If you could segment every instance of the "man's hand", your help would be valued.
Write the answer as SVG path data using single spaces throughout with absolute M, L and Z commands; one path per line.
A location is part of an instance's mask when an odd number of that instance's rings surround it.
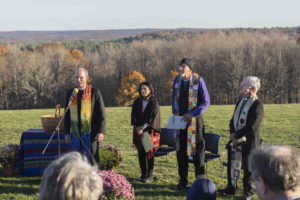
M 236 137 L 235 139 L 236 134 L 235 133 L 231 133 L 230 136 L 230 140 L 233 146 L 233 148 L 237 148 L 236 147 L 238 143 Z
M 187 113 L 184 115 L 183 116 L 182 120 L 185 122 L 190 123 L 192 120 L 193 115 L 189 113 Z
M 235 139 L 237 138 L 235 138 L 236 134 L 235 133 L 231 133 L 230 136 L 230 138 L 229 138 L 231 142 Z
M 72 142 L 70 135 L 71 134 L 65 134 L 65 141 L 68 145 L 69 144 Z
M 101 142 L 104 138 L 104 134 L 103 133 L 99 133 L 97 134 L 95 139 L 97 140 L 95 141 Z
M 233 139 L 232 142 L 233 148 L 236 148 L 238 144 L 237 140 L 235 139 Z

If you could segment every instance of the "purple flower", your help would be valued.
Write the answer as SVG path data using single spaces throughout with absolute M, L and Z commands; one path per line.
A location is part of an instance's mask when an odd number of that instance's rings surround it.
M 103 170 L 104 171 L 98 171 L 98 173 L 102 179 L 103 183 L 104 192 L 102 198 L 103 200 L 110 199 L 117 199 L 121 197 L 122 198 L 128 200 L 134 200 L 135 198 L 134 193 L 134 189 L 131 184 L 127 181 L 125 177 L 119 174 L 117 174 L 111 171 L 107 171 Z

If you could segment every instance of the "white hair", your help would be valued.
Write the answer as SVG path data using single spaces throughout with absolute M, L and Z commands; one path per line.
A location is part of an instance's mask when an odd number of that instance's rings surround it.
M 85 68 L 81 67 L 79 68 L 75 71 L 75 77 L 79 72 L 80 71 L 84 71 L 87 78 L 88 76 L 89 78 L 88 72 Z
M 103 190 L 103 185 L 101 177 L 97 173 L 97 169 L 89 164 L 86 157 L 77 152 L 72 152 L 67 154 L 52 162 L 46 169 L 43 174 L 42 181 L 40 187 L 40 191 L 39 200 L 50 200 L 54 199 L 65 200 L 80 200 L 85 199 L 94 200 L 98 200 Z
M 241 85 L 244 86 L 249 86 L 249 88 L 253 88 L 255 89 L 255 93 L 257 93 L 257 92 L 260 88 L 260 79 L 258 77 L 254 76 L 247 76 L 243 78 Z

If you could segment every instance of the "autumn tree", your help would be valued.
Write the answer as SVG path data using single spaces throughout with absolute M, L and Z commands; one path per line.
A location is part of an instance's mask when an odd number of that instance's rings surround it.
M 89 62 L 88 61 L 80 50 L 76 49 L 74 49 L 68 53 L 68 60 L 74 68 L 83 67 L 81 66 L 85 67 L 87 66 Z
M 145 81 L 145 77 L 139 72 L 135 71 L 130 71 L 129 73 L 122 77 L 121 84 L 120 88 L 119 88 L 117 97 L 116 98 L 117 105 L 122 106 L 129 106 L 133 104 L 134 99 L 138 97 L 139 95 L 138 88 L 141 83 Z
M 171 70 L 169 74 L 168 75 L 167 81 L 166 81 L 164 89 L 165 89 L 164 96 L 164 97 L 169 99 L 169 103 L 170 101 L 170 99 L 173 87 L 173 83 L 175 78 L 178 74 L 179 73 L 175 70 Z
M 3 56 L 7 55 L 9 52 L 9 50 L 7 46 L 1 45 L 0 46 L 0 57 Z

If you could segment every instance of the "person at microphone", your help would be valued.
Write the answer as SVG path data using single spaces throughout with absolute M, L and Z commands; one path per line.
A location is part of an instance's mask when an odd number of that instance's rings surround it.
M 85 68 L 78 68 L 75 73 L 75 81 L 76 89 L 70 89 L 67 93 L 66 103 L 65 109 L 70 103 L 70 109 L 67 111 L 64 122 L 65 134 L 65 141 L 68 143 L 72 143 L 72 150 L 82 152 L 80 153 L 85 154 L 92 164 L 100 166 L 100 160 L 98 151 L 99 149 L 99 143 L 103 140 L 105 132 L 105 125 L 106 121 L 105 114 L 105 107 L 100 90 L 90 86 L 88 83 L 89 79 L 88 72 Z M 78 88 L 78 94 L 76 92 Z
M 204 127 L 203 114 L 210 104 L 210 100 L 206 85 L 202 77 L 192 71 L 193 63 L 191 58 L 183 58 L 179 64 L 179 75 L 175 79 L 173 84 L 172 101 L 172 112 L 174 115 L 183 116 L 183 120 L 187 123 L 186 129 L 178 131 L 176 137 L 176 145 L 178 168 L 180 179 L 178 185 L 174 186 L 176 190 L 185 189 L 188 183 L 188 167 L 189 155 L 192 159 L 195 167 L 195 178 L 203 178 L 205 173 L 205 162 L 204 164 L 205 154 Z
M 263 105 L 256 94 L 260 87 L 260 81 L 257 77 L 253 76 L 248 76 L 243 78 L 240 88 L 242 98 L 237 102 L 233 116 L 230 122 L 230 133 L 229 142 L 227 146 L 228 154 L 228 163 L 227 174 L 228 184 L 226 188 L 217 191 L 222 195 L 235 195 L 237 188 L 237 181 L 240 176 L 240 172 L 242 165 L 244 170 L 243 184 L 244 198 L 242 199 L 248 200 L 252 199 L 253 194 L 251 184 L 252 180 L 251 178 L 251 174 L 248 168 L 248 157 L 252 149 L 258 148 L 260 145 L 260 138 L 259 131 L 262 121 L 264 114 L 264 110 Z M 246 141 L 239 144 L 238 141 L 245 136 Z

